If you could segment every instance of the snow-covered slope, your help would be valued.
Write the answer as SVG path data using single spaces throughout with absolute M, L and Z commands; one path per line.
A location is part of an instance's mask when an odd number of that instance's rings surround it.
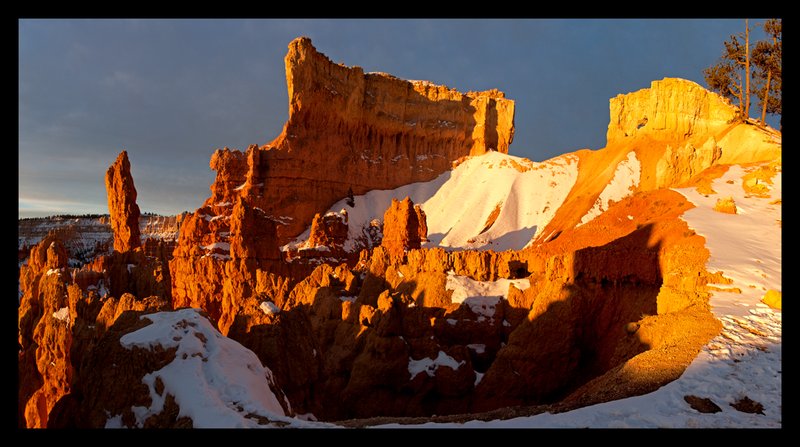
M 490 152 L 469 159 L 431 181 L 411 184 L 392 190 L 375 190 L 361 196 L 355 196 L 355 207 L 349 207 L 344 199 L 334 204 L 329 211 L 348 210 L 349 234 L 345 247 L 349 252 L 357 248 L 356 240 L 364 237 L 364 230 L 374 218 L 381 221 L 393 198 L 401 199 L 408 196 L 426 212 L 429 242 L 423 246 L 459 249 L 497 250 L 522 249 L 548 223 L 569 193 L 577 178 L 577 157 L 570 155 L 561 156 L 541 163 L 497 152 Z M 302 245 L 309 235 L 308 230 L 285 248 Z
M 192 419 L 194 428 L 240 428 L 269 426 L 274 422 L 284 425 L 304 426 L 304 421 L 287 417 L 270 385 L 273 381 L 270 369 L 263 366 L 255 354 L 235 341 L 223 336 L 195 309 L 189 308 L 171 312 L 162 312 L 141 316 L 153 323 L 121 337 L 120 342 L 126 348 L 138 347 L 152 350 L 157 344 L 166 349 L 177 347 L 175 358 L 163 368 L 145 375 L 142 382 L 150 388 L 151 407 L 133 407 L 132 410 L 140 426 L 150 415 L 161 413 L 168 394 L 173 396 L 180 409 L 179 417 L 187 416 Z M 110 415 L 106 428 L 121 427 L 121 415 Z M 157 392 L 157 381 L 163 384 L 163 391 Z
M 419 425 L 388 424 L 381 427 L 477 428 L 600 427 L 750 428 L 761 427 L 781 428 L 782 421 L 782 313 L 759 302 L 767 289 L 781 289 L 781 204 L 781 173 L 775 176 L 770 198 L 748 197 L 742 187 L 743 168 L 734 165 L 723 177 L 714 181 L 712 187 L 718 193 L 706 197 L 692 188 L 677 190 L 697 206 L 682 215 L 690 227 L 705 238 L 711 255 L 706 268 L 712 272 L 721 270 L 743 293 L 714 292 L 711 299 L 712 311 L 723 324 L 723 332 L 706 345 L 680 378 L 651 393 L 556 414 L 545 413 L 534 416 L 492 421 L 471 421 L 464 423 L 430 423 Z M 690 395 L 711 399 L 722 411 L 705 414 L 692 409 L 683 397 Z M 717 198 L 732 195 L 739 210 L 739 214 L 726 214 L 713 211 Z M 746 397 L 763 405 L 763 414 L 742 412 L 731 406 Z
M 626 159 L 618 164 L 612 180 L 604 189 L 591 208 L 583 217 L 578 225 L 579 226 L 590 221 L 604 212 L 608 207 L 610 203 L 618 201 L 630 195 L 639 184 L 641 172 L 641 165 L 634 151 L 630 151 Z

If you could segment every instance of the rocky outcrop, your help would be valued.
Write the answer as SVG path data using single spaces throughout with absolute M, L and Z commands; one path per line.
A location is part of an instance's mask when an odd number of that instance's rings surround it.
M 722 155 L 722 151 L 713 137 L 709 137 L 699 148 L 689 143 L 674 148 L 668 144 L 663 154 L 656 164 L 656 187 L 667 187 L 682 184 L 690 180 L 719 161 Z
M 385 213 L 383 221 L 383 237 L 381 246 L 385 248 L 391 256 L 402 258 L 408 250 L 420 248 L 422 242 L 427 241 L 427 229 L 426 216 L 420 207 L 412 202 L 408 196 L 401 201 L 392 198 L 392 203 Z
M 727 197 L 723 197 L 718 199 L 712 210 L 723 213 L 732 214 L 737 214 L 737 207 L 733 198 L 729 196 Z
M 284 279 L 273 274 L 288 275 L 292 266 L 283 261 L 277 242 L 277 222 L 259 208 L 250 206 L 244 200 L 238 199 L 234 205 L 225 203 L 198 209 L 186 222 L 182 229 L 181 238 L 168 265 L 172 278 L 172 297 L 175 307 L 195 307 L 204 309 L 224 334 L 247 299 L 261 293 L 274 292 L 273 284 L 285 284 Z M 307 272 L 301 269 L 300 277 Z
M 770 128 L 762 128 L 737 118 L 738 110 L 724 98 L 691 81 L 677 78 L 665 78 L 659 81 L 653 81 L 649 88 L 626 94 L 622 94 L 610 100 L 610 120 L 607 133 L 607 148 L 621 146 L 636 150 L 643 162 L 643 190 L 675 186 L 686 182 L 706 169 L 718 163 L 744 163 L 770 160 L 780 156 L 781 150 L 780 133 Z M 637 149 L 647 147 L 646 151 Z
M 650 87 L 633 93 L 621 94 L 610 100 L 610 120 L 607 133 L 608 145 L 620 140 L 647 134 L 654 140 L 667 141 L 684 140 L 694 137 L 706 138 L 717 133 L 730 126 L 736 116 L 736 109 L 724 98 L 691 81 L 677 78 L 665 78 L 658 81 L 653 81 Z
M 383 73 L 364 73 L 360 67 L 348 67 L 334 63 L 315 49 L 308 38 L 298 38 L 291 42 L 285 59 L 289 104 L 289 118 L 280 136 L 264 147 L 251 146 L 246 153 L 224 149 L 214 153 L 210 167 L 218 172 L 207 204 L 233 202 L 240 196 L 252 205 L 277 218 L 289 217 L 279 229 L 280 242 L 284 243 L 307 228 L 314 215 L 347 195 L 349 190 L 358 195 L 374 189 L 391 189 L 409 183 L 430 180 L 450 168 L 452 162 L 464 156 L 480 154 L 490 150 L 507 152 L 514 133 L 514 103 L 497 90 L 463 93 L 423 81 L 405 81 Z
M 250 146 L 245 153 L 225 148 L 214 153 L 209 166 L 217 172 L 209 200 L 184 222 L 169 270 L 174 277 L 172 293 L 176 306 L 201 306 L 217 322 L 222 316 L 229 278 L 252 282 L 258 272 L 290 276 L 293 283 L 302 279 L 324 258 L 327 263 L 345 259 L 334 250 L 346 234 L 346 226 L 322 214 L 314 229 L 311 248 L 287 256 L 316 259 L 316 264 L 301 259 L 287 265 L 276 248 L 309 227 L 315 215 L 350 193 L 361 194 L 374 189 L 389 189 L 413 182 L 429 180 L 450 168 L 453 161 L 492 150 L 506 152 L 513 137 L 514 103 L 497 90 L 465 94 L 423 81 L 406 81 L 381 73 L 365 73 L 358 67 L 339 66 L 317 51 L 306 37 L 292 41 L 285 61 L 289 94 L 289 118 L 281 135 L 267 146 Z M 259 288 L 247 282 L 242 291 L 249 297 Z M 413 210 L 416 222 L 424 221 L 422 212 Z M 411 246 L 419 245 L 419 236 L 413 236 Z M 232 314 L 223 318 L 230 323 Z
M 343 209 L 341 213 L 330 212 L 323 215 L 319 213 L 315 215 L 311 225 L 309 238 L 307 243 L 309 247 L 313 247 L 324 246 L 330 248 L 341 248 L 348 236 L 348 232 L 347 211 Z
M 114 249 L 122 253 L 135 249 L 141 245 L 139 224 L 140 210 L 136 202 L 137 194 L 130 171 L 130 164 L 126 151 L 122 151 L 106 173 L 105 180 L 112 230 L 114 234 Z
M 49 235 L 31 250 L 28 264 L 20 267 L 20 290 L 22 294 L 20 301 L 18 326 L 19 340 L 19 426 L 42 428 L 50 425 L 50 415 L 58 401 L 72 392 L 83 361 L 97 355 L 92 348 L 104 332 L 120 315 L 129 310 L 163 309 L 169 307 L 169 296 L 139 299 L 129 294 L 121 294 L 120 299 L 98 289 L 97 284 L 122 283 L 121 279 L 109 279 L 121 270 L 128 272 L 135 290 L 138 276 L 143 283 L 137 287 L 143 291 L 158 288 L 147 283 L 160 275 L 151 269 L 152 265 L 144 262 L 138 265 L 128 264 L 127 256 L 142 255 L 138 250 L 125 253 L 116 252 L 112 256 L 97 258 L 103 264 L 101 272 L 68 268 L 66 250 L 55 235 Z M 157 282 L 163 287 L 170 282 L 168 277 Z M 132 273 L 129 265 L 137 267 Z
M 109 255 L 98 256 L 79 268 L 68 268 L 69 254 L 59 238 L 60 231 L 51 232 L 38 244 L 31 249 L 27 264 L 20 266 L 19 351 L 19 373 L 21 386 L 19 390 L 19 418 L 21 427 L 59 426 L 74 408 L 67 402 L 74 402 L 74 388 L 84 362 L 102 354 L 93 351 L 94 346 L 107 329 L 124 313 L 131 310 L 160 310 L 170 307 L 171 280 L 166 266 L 167 258 L 162 246 L 159 257 L 147 257 L 140 246 L 139 215 L 127 154 L 123 151 L 106 175 L 112 226 L 115 236 L 115 251 Z M 56 415 L 51 421 L 51 414 L 62 399 L 67 399 Z
M 622 94 L 610 100 L 610 114 L 606 147 L 595 151 L 581 150 L 574 153 L 579 159 L 577 179 L 569 194 L 545 228 L 539 233 L 535 243 L 544 243 L 579 224 L 614 177 L 614 169 L 630 152 L 634 152 L 640 166 L 639 183 L 631 192 L 648 191 L 664 188 L 689 186 L 712 167 L 730 163 L 748 163 L 781 159 L 781 134 L 770 127 L 763 128 L 737 118 L 737 109 L 720 96 L 688 80 L 671 78 L 651 82 L 651 87 L 627 94 Z
M 220 335 L 203 314 L 193 309 L 154 313 L 155 309 L 124 311 L 97 341 L 75 381 L 72 392 L 60 399 L 52 411 L 49 428 L 109 428 L 138 427 L 142 428 L 245 427 L 264 425 L 289 425 L 284 415 L 288 413 L 283 396 L 273 385 L 271 372 L 262 366 L 256 357 L 237 343 Z
M 277 241 L 277 226 L 274 220 L 265 215 L 262 209 L 249 206 L 246 202 L 240 199 L 233 208 L 230 218 L 230 256 L 234 259 L 245 259 L 249 258 L 278 261 L 281 257 Z
M 775 309 L 780 310 L 782 309 L 782 292 L 774 289 L 770 289 L 762 298 L 761 302 Z

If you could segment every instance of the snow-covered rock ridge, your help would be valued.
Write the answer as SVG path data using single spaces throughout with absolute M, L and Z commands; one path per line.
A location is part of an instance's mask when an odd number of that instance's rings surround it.
M 346 198 L 332 205 L 329 211 L 348 210 L 348 237 L 344 247 L 349 251 L 356 251 L 361 248 L 357 241 L 364 240 L 372 221 L 381 219 L 393 198 L 401 199 L 407 196 L 422 208 L 426 215 L 429 241 L 422 246 L 430 248 L 493 250 L 497 251 L 522 249 L 545 227 L 569 193 L 577 177 L 577 158 L 569 155 L 538 163 L 523 158 L 497 152 L 490 152 L 469 159 L 431 181 L 410 184 L 391 190 L 376 190 L 354 197 L 354 206 L 349 206 Z M 303 245 L 310 235 L 310 229 L 299 236 L 296 242 L 288 244 L 283 249 Z

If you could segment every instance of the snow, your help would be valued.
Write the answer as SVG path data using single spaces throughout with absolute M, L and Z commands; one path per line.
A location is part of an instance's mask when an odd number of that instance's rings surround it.
M 46 271 L 46 276 L 49 276 L 53 274 L 58 274 L 60 273 L 60 269 L 56 268 L 57 269 L 48 269 L 47 273 Z
M 109 292 L 108 288 L 106 287 L 105 282 L 101 279 L 99 282 L 99 287 L 98 294 L 100 297 L 104 297 L 108 296 Z
M 386 428 L 620 428 L 782 428 L 782 313 L 759 302 L 766 290 L 770 288 L 781 290 L 781 260 L 782 230 L 777 221 L 781 219 L 781 206 L 768 204 L 781 197 L 781 172 L 775 176 L 770 198 L 745 197 L 741 179 L 746 170 L 734 165 L 724 176 L 714 181 L 712 187 L 717 193 L 705 197 L 693 188 L 675 189 L 697 206 L 682 215 L 692 229 L 704 237 L 711 255 L 706 267 L 711 272 L 721 270 L 735 282 L 727 287 L 739 287 L 743 293 L 713 292 L 710 300 L 712 311 L 723 324 L 722 332 L 705 346 L 680 378 L 651 393 L 555 414 L 548 413 L 505 420 L 483 421 L 474 420 L 464 423 L 429 423 L 418 425 L 386 424 Z M 721 412 L 707 415 L 694 410 L 683 400 L 688 395 L 709 398 L 721 408 Z M 764 415 L 739 412 L 729 405 L 746 396 L 764 405 Z M 733 196 L 740 213 L 735 215 L 712 211 L 717 197 Z
M 232 204 L 231 202 L 228 201 L 224 202 L 217 203 L 213 206 L 221 207 L 225 207 L 233 205 Z
M 484 344 L 469 344 L 468 343 L 467 348 L 472 350 L 476 352 L 477 354 L 481 354 L 485 352 L 486 345 Z
M 706 269 L 710 272 L 723 271 L 724 276 L 733 280 L 733 284 L 720 286 L 725 288 L 738 287 L 743 293 L 714 293 L 710 301 L 712 308 L 725 314 L 743 316 L 748 314 L 750 304 L 759 301 L 768 289 L 781 290 L 782 279 L 781 266 L 782 253 L 781 249 L 782 229 L 778 222 L 781 218 L 781 205 L 769 205 L 775 200 L 781 198 L 781 172 L 777 173 L 774 179 L 770 198 L 746 197 L 742 185 L 742 178 L 747 172 L 739 166 L 732 166 L 725 175 L 715 181 L 712 187 L 717 193 L 706 197 L 692 188 L 676 190 L 697 206 L 686 212 L 683 217 L 698 234 L 706 238 L 706 244 L 711 253 Z M 737 214 L 729 214 L 712 211 L 718 198 L 732 196 L 737 206 Z
M 158 345 L 166 349 L 177 348 L 175 358 L 163 368 L 145 375 L 142 382 L 149 387 L 152 404 L 148 407 L 131 407 L 139 427 L 146 418 L 161 411 L 167 394 L 173 395 L 180 408 L 178 417 L 190 417 L 195 428 L 244 428 L 261 426 L 256 419 L 245 417 L 253 414 L 297 426 L 304 426 L 305 422 L 285 416 L 278 399 L 270 388 L 269 383 L 272 379 L 271 370 L 263 366 L 255 354 L 235 341 L 221 335 L 206 318 L 201 316 L 198 309 L 184 309 L 172 312 L 162 312 L 140 316 L 153 323 L 120 338 L 122 346 L 129 349 L 135 347 L 151 349 Z M 118 426 L 117 415 L 110 415 L 106 426 Z M 163 383 L 164 389 L 160 396 L 156 391 L 157 378 Z
M 431 181 L 408 184 L 392 190 L 374 190 L 359 196 L 354 196 L 355 206 L 348 209 L 348 238 L 344 245 L 346 251 L 353 252 L 361 248 L 357 241 L 365 239 L 371 220 L 381 221 L 393 198 L 400 200 L 408 195 L 415 204 L 419 204 L 426 214 L 429 240 L 423 247 L 443 247 L 449 249 L 507 250 L 524 248 L 548 224 L 571 190 L 577 178 L 578 157 L 571 155 L 562 156 L 540 163 L 493 151 L 466 160 L 455 168 L 440 175 Z M 282 250 L 299 247 L 309 237 L 310 227 L 293 242 L 283 246 Z M 489 216 L 499 204 L 500 211 L 494 224 L 482 234 Z M 346 198 L 330 206 L 331 212 L 346 207 Z M 515 168 L 514 164 L 528 170 L 521 172 Z M 418 155 L 420 161 L 430 156 Z
M 206 254 L 202 256 L 201 255 L 201 259 L 206 257 L 210 257 L 218 260 L 227 261 L 231 259 L 229 255 L 217 253 L 209 253 L 211 254 Z
M 70 318 L 69 311 L 68 307 L 62 307 L 57 311 L 52 314 L 53 318 L 68 323 L 70 322 Z
M 502 278 L 495 281 L 477 281 L 465 276 L 455 275 L 452 271 L 447 274 L 446 290 L 452 290 L 451 302 L 458 304 L 462 303 L 470 307 L 473 313 L 479 316 L 478 321 L 483 321 L 488 318 L 493 322 L 496 307 L 502 299 L 507 299 L 509 287 L 513 286 L 523 291 L 530 287 L 530 281 L 526 279 L 518 279 L 514 280 Z
M 578 225 L 579 226 L 588 222 L 604 212 L 607 208 L 610 202 L 616 202 L 630 195 L 640 182 L 641 165 L 634 151 L 628 153 L 627 158 L 618 164 L 612 179 L 604 189 L 591 208 L 583 217 Z M 628 216 L 630 220 L 633 217 Z
M 358 296 L 341 296 L 339 297 L 341 301 L 346 302 L 344 301 L 350 302 L 352 303 L 356 301 L 357 297 Z
M 226 242 L 215 242 L 213 243 L 205 246 L 201 246 L 202 249 L 206 250 L 210 250 L 219 249 L 223 251 L 230 251 L 230 243 Z
M 276 304 L 271 301 L 262 301 L 259 307 L 265 314 L 271 316 L 280 313 L 280 308 Z
M 475 378 L 474 386 L 477 386 L 481 381 L 485 374 L 486 373 L 480 373 L 476 371 L 475 372 L 476 380 Z
M 412 380 L 420 373 L 425 372 L 429 377 L 433 377 L 435 375 L 435 371 L 440 367 L 447 367 L 456 370 L 466 362 L 464 361 L 458 362 L 453 358 L 449 356 L 443 351 L 439 351 L 437 359 L 425 358 L 418 360 L 409 359 L 408 369 Z
M 125 428 L 122 422 L 122 415 L 120 414 L 115 416 L 111 417 L 108 418 L 104 427 L 104 428 L 108 429 L 113 428 Z
M 127 264 L 126 266 L 128 274 L 129 273 L 131 273 L 132 269 L 137 266 L 135 265 L 137 264 Z

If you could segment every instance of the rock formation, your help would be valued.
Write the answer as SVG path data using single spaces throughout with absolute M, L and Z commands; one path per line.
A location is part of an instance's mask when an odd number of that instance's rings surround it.
M 344 209 L 342 213 L 329 212 L 323 215 L 319 213 L 315 215 L 310 228 L 310 235 L 308 241 L 308 247 L 324 246 L 328 248 L 342 247 L 348 235 L 347 213 Z
M 736 109 L 724 98 L 691 81 L 675 78 L 667 78 L 652 82 L 650 88 L 627 94 L 621 94 L 610 100 L 610 120 L 607 133 L 607 141 L 609 145 L 617 141 L 646 134 L 654 140 L 667 141 L 678 141 L 696 137 L 704 138 L 716 134 L 729 126 L 736 116 Z
M 579 158 L 579 177 L 566 200 L 542 232 L 538 242 L 543 242 L 567 229 L 575 226 L 593 205 L 613 176 L 615 167 L 633 150 L 641 166 L 639 185 L 631 193 L 686 185 L 706 170 L 719 164 L 769 161 L 781 157 L 781 134 L 736 119 L 737 111 L 727 100 L 691 81 L 675 78 L 666 78 L 652 83 L 650 87 L 610 99 L 607 146 L 596 151 L 584 150 L 574 152 Z
M 401 201 L 393 199 L 391 205 L 384 214 L 383 237 L 381 245 L 388 251 L 391 256 L 402 258 L 408 250 L 420 248 L 422 242 L 427 240 L 427 227 L 425 214 L 419 206 L 415 206 L 408 196 Z
M 492 150 L 506 152 L 513 138 L 514 103 L 497 90 L 463 94 L 449 88 L 420 81 L 405 81 L 383 73 L 365 73 L 358 67 L 350 68 L 335 64 L 315 49 L 308 38 L 299 38 L 290 43 L 285 61 L 289 94 L 289 119 L 280 135 L 266 147 L 250 146 L 246 152 L 224 149 L 215 151 L 209 165 L 217 173 L 210 196 L 202 207 L 184 221 L 170 270 L 174 278 L 172 294 L 176 305 L 202 306 L 215 321 L 222 316 L 223 286 L 233 267 L 224 267 L 228 257 L 252 259 L 248 264 L 236 263 L 237 276 L 253 278 L 256 271 L 279 273 L 294 269 L 302 272 L 297 281 L 316 266 L 283 265 L 276 260 L 280 253 L 272 249 L 308 228 L 315 215 L 349 193 L 362 194 L 371 189 L 388 189 L 409 183 L 429 180 L 451 168 L 451 163 L 462 157 Z M 236 237 L 235 225 L 271 233 L 271 225 L 276 225 L 277 238 L 266 235 Z M 344 227 L 327 228 L 334 242 L 340 238 Z M 242 216 L 234 216 L 234 205 L 248 211 Z M 271 245 L 262 250 L 250 246 L 255 243 Z M 325 232 L 315 231 L 316 236 L 322 237 Z
M 20 267 L 20 289 L 22 293 L 19 310 L 19 417 L 21 426 L 42 428 L 48 426 L 51 411 L 61 398 L 71 393 L 83 361 L 99 354 L 92 352 L 94 344 L 109 326 L 124 312 L 130 310 L 164 309 L 169 307 L 169 297 L 162 298 L 155 296 L 140 300 L 127 293 L 118 298 L 100 293 L 96 282 L 87 281 L 86 275 L 79 275 L 78 269 L 68 269 L 66 251 L 55 235 L 49 235 L 31 250 L 29 263 Z M 109 272 L 127 268 L 128 259 L 122 258 L 135 252 L 116 253 L 103 261 L 105 268 L 91 279 L 109 282 Z M 130 275 L 134 290 L 138 281 L 153 277 L 155 272 L 146 269 L 151 264 L 143 263 Z
M 123 253 L 141 246 L 139 223 L 140 211 L 136 202 L 137 194 L 130 171 L 130 164 L 126 151 L 122 151 L 106 173 L 105 179 L 112 230 L 114 234 L 114 250 Z
M 360 67 L 347 67 L 333 63 L 315 49 L 308 38 L 298 38 L 291 42 L 285 59 L 289 104 L 289 118 L 280 136 L 264 147 L 251 146 L 246 153 L 224 149 L 214 153 L 210 167 L 218 172 L 207 205 L 234 201 L 239 195 L 250 204 L 277 218 L 289 217 L 279 229 L 281 244 L 305 230 L 316 214 L 347 195 L 350 188 L 356 195 L 375 189 L 391 189 L 405 184 L 432 179 L 451 167 L 451 163 L 463 156 L 480 154 L 490 150 L 507 152 L 514 133 L 514 103 L 497 90 L 463 93 L 423 81 L 405 81 L 383 73 L 364 73 Z
M 524 249 L 504 252 L 421 248 L 428 235 L 426 214 L 408 198 L 393 201 L 360 253 L 345 253 L 349 216 L 362 211 L 354 200 L 342 212 L 324 212 L 338 199 L 434 178 L 464 158 L 494 150 L 506 152 L 513 137 L 514 104 L 497 91 L 464 94 L 422 81 L 409 81 L 334 64 L 302 37 L 291 42 L 286 60 L 290 118 L 274 142 L 242 152 L 224 149 L 214 152 L 209 165 L 217 172 L 209 200 L 181 222 L 180 237 L 170 259 L 167 245 L 140 240 L 136 196 L 126 152 L 122 152 L 106 176 L 115 252 L 70 270 L 70 254 L 54 232 L 35 245 L 20 268 L 19 347 L 19 425 L 30 427 L 188 427 L 198 425 L 180 407 L 180 396 L 169 391 L 162 369 L 176 361 L 212 362 L 208 341 L 244 345 L 248 361 L 236 364 L 260 375 L 254 380 L 280 396 L 278 414 L 312 414 L 324 420 L 388 416 L 431 416 L 555 402 L 575 407 L 651 391 L 678 377 L 721 325 L 709 312 L 705 242 L 680 217 L 693 206 L 680 194 L 667 188 L 690 181 L 713 165 L 744 157 L 737 143 L 761 138 L 755 158 L 773 155 L 776 145 L 769 133 L 731 120 L 736 111 L 717 96 L 688 81 L 669 79 L 654 82 L 651 88 L 612 99 L 607 148 L 575 153 L 580 171 L 571 192 L 542 233 L 545 237 Z M 603 213 L 581 222 L 625 161 L 635 182 L 623 185 L 630 194 L 603 204 Z M 277 423 L 271 417 L 226 401 L 226 414 L 242 425 Z M 128 336 L 152 324 L 173 333 L 157 342 L 132 343 Z M 503 298 L 473 291 L 499 279 Z M 755 192 L 771 178 L 767 169 L 744 185 Z M 311 225 L 306 246 L 281 247 Z M 483 227 L 493 228 L 502 207 L 498 203 Z M 192 306 L 170 314 L 149 314 Z

